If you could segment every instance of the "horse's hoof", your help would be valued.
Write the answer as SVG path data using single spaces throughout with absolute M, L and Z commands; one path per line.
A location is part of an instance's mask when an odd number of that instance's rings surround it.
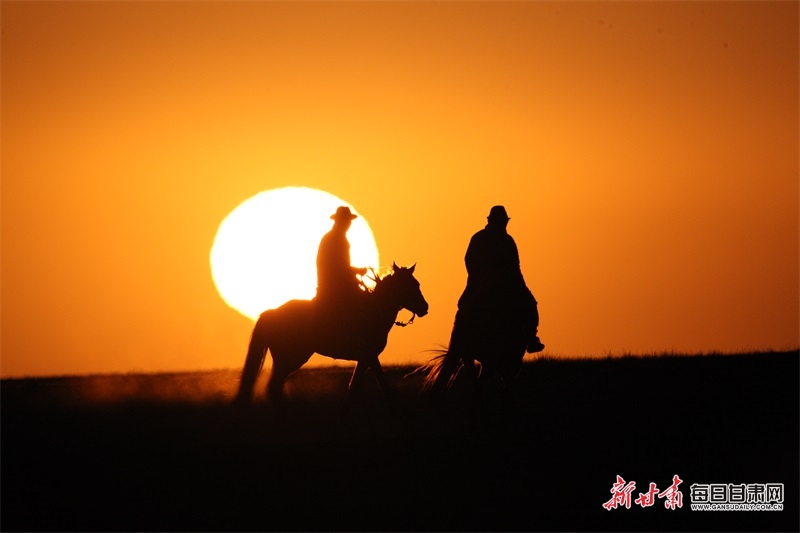
M 247 406 L 251 404 L 251 399 L 246 395 L 241 394 L 237 394 L 233 400 L 232 399 L 231 405 L 235 407 L 240 407 Z

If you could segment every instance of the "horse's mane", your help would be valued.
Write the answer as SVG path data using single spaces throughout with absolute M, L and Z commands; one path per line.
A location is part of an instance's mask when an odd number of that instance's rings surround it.
M 410 270 L 412 267 L 405 267 L 394 264 L 393 266 L 382 266 L 377 269 L 369 269 L 374 273 L 374 277 L 367 278 L 373 280 L 375 284 L 373 287 L 369 287 L 365 284 L 361 283 L 367 293 L 373 293 L 376 287 L 382 282 L 400 272 Z

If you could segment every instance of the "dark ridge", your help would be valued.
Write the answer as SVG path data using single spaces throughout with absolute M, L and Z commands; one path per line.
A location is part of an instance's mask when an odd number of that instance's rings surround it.
M 420 376 L 407 377 L 410 367 L 386 367 L 386 375 L 396 394 L 396 415 L 390 415 L 378 385 L 366 380 L 349 415 L 342 412 L 350 368 L 303 368 L 287 381 L 288 403 L 282 411 L 271 407 L 261 392 L 252 405 L 240 409 L 230 405 L 239 378 L 236 371 L 2 380 L 1 529 L 5 531 L 574 531 L 797 531 L 800 433 L 800 356 L 794 351 L 759 354 L 633 357 L 561 360 L 540 357 L 524 363 L 513 400 L 502 404 L 498 386 L 490 390 L 471 424 L 470 384 L 459 379 L 437 408 L 419 394 Z M 704 512 L 690 510 L 691 484 L 784 484 L 784 510 L 771 512 Z M 651 507 L 604 509 L 617 475 L 636 483 L 632 500 L 654 483 L 664 491 L 678 474 L 684 506 L 669 511 L 661 498 Z

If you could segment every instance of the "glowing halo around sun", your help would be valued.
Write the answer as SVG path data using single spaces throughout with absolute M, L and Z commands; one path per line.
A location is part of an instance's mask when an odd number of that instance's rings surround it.
M 286 187 L 261 192 L 239 204 L 220 224 L 211 249 L 210 258 L 212 277 L 220 295 L 227 304 L 249 318 L 256 319 L 263 311 L 277 307 L 292 299 L 312 299 L 316 292 L 316 254 L 321 237 L 332 228 L 333 222 L 330 218 L 338 206 L 347 206 L 357 215 L 346 235 L 351 247 L 351 262 L 354 266 L 379 268 L 378 251 L 373 234 L 367 222 L 351 204 L 325 191 L 303 187 Z

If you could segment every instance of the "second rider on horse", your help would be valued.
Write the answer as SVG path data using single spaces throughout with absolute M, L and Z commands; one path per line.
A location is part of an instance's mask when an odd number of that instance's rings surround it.
M 523 327 L 527 330 L 526 349 L 527 353 L 536 353 L 545 349 L 538 336 L 539 317 L 537 301 L 527 286 L 521 271 L 518 248 L 512 236 L 507 233 L 507 226 L 510 219 L 503 205 L 496 205 L 491 208 L 485 228 L 474 234 L 469 243 L 465 257 L 465 263 L 468 275 L 467 285 L 458 302 L 456 327 L 463 328 L 480 327 L 480 323 L 486 319 L 501 315 L 504 309 L 510 309 L 514 318 L 522 321 Z

